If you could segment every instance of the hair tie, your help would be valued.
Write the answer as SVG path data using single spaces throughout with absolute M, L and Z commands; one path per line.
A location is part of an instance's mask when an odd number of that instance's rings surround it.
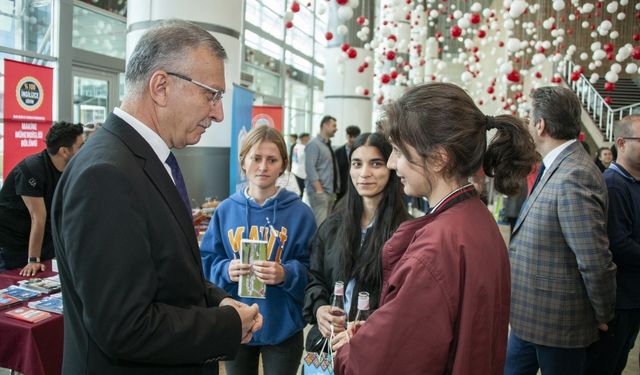
M 485 116 L 485 125 L 486 131 L 490 131 L 492 129 L 496 128 L 496 126 L 495 121 L 493 116 L 487 116 L 489 115 Z

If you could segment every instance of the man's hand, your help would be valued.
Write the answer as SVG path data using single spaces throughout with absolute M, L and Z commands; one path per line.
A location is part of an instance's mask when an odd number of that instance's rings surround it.
M 250 265 L 241 263 L 240 259 L 235 259 L 230 262 L 229 266 L 228 271 L 229 276 L 232 282 L 239 282 L 239 276 L 244 275 L 248 275 L 250 272 Z
M 277 285 L 282 283 L 285 279 L 285 273 L 284 269 L 282 265 L 276 262 L 270 261 L 256 261 L 253 265 L 254 271 L 259 280 L 269 285 Z
M 247 343 L 251 340 L 253 333 L 262 328 L 263 322 L 263 318 L 259 311 L 258 305 L 256 304 L 249 306 L 243 303 L 227 297 L 220 302 L 219 306 L 231 306 L 235 308 L 241 318 L 242 326 L 242 338 L 241 343 L 243 344 Z
M 19 272 L 20 276 L 29 277 L 35 276 L 38 272 L 42 272 L 46 270 L 46 266 L 42 263 L 29 263 Z
M 605 323 L 601 323 L 598 325 L 598 329 L 603 332 L 607 332 L 609 328 L 608 326 L 609 325 Z
M 331 305 L 325 305 L 318 308 L 316 312 L 316 319 L 318 323 L 318 327 L 321 334 L 325 337 L 329 337 L 333 331 L 334 335 L 335 334 L 345 331 L 345 326 L 346 318 L 344 314 L 339 315 L 333 315 L 331 312 Z

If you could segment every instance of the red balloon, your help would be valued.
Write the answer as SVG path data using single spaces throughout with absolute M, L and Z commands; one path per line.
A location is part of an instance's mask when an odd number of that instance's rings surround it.
M 336 2 L 340 5 L 344 5 L 348 3 L 348 0 L 336 0 Z
M 369 94 L 369 90 L 365 88 L 363 94 L 366 96 L 370 95 Z
M 640 46 L 635 46 L 632 52 L 632 57 L 637 60 L 640 60 Z
M 285 25 L 287 29 L 289 29 L 293 27 L 293 23 L 290 21 L 288 21 Z
M 484 38 L 486 36 L 486 32 L 483 30 L 481 29 L 477 31 L 477 36 L 480 38 Z
M 507 80 L 516 83 L 520 82 L 520 75 L 518 71 L 514 69 L 507 75 Z
M 455 38 L 460 37 L 462 33 L 462 29 L 457 25 L 455 25 L 451 28 L 450 32 L 451 36 Z
M 473 13 L 470 20 L 472 24 L 476 24 L 480 23 L 481 19 L 480 15 L 476 13 Z
M 613 91 L 615 88 L 615 83 L 609 82 L 605 82 L 604 87 L 605 90 L 608 91 Z
M 384 84 L 386 84 L 390 82 L 391 78 L 388 74 L 383 74 L 381 77 L 381 82 Z
M 603 50 L 606 52 L 612 52 L 614 49 L 614 47 L 612 43 L 608 42 L 603 45 Z
M 556 83 L 557 84 L 561 83 L 562 79 L 559 75 L 555 75 L 551 80 L 552 83 Z
M 326 32 L 325 34 L 325 38 L 328 42 L 329 41 L 333 39 L 333 33 L 331 32 Z
M 363 66 L 359 66 L 358 68 L 358 72 L 361 73 L 363 73 L 365 69 L 365 67 Z
M 359 16 L 356 20 L 356 22 L 360 25 L 364 25 L 364 24 L 366 20 L 367 19 L 363 16 Z
M 493 94 L 494 92 L 495 91 L 493 86 L 491 86 L 487 89 L 487 93 L 489 94 Z
M 369 65 L 366 61 L 364 62 L 363 62 L 362 66 L 366 69 Z
M 396 56 L 396 53 L 393 51 L 388 51 L 386 55 L 387 60 L 394 60 Z
M 612 61 L 614 60 L 614 54 L 613 52 L 609 52 L 608 54 L 607 52 L 607 60 Z
M 352 59 L 356 58 L 357 56 L 357 52 L 354 48 L 350 48 L 347 53 L 349 58 Z
M 636 41 L 640 41 L 640 33 L 637 33 L 633 35 L 633 40 Z
M 574 81 L 578 81 L 580 77 L 581 73 L 578 71 L 577 72 L 573 72 L 571 75 L 571 80 Z
M 606 96 L 604 99 L 605 103 L 608 103 L 606 104 L 611 105 L 613 101 L 611 97 L 610 96 Z
M 396 79 L 398 75 L 397 71 L 391 71 L 390 76 L 392 79 Z
M 299 12 L 300 11 L 300 7 L 299 3 L 294 1 L 291 6 L 291 11 L 295 13 Z
M 350 45 L 346 42 L 342 44 L 341 48 L 343 52 L 347 52 L 347 51 L 350 47 Z
M 442 36 L 442 32 L 441 31 L 437 31 L 439 32 L 436 32 L 435 36 L 436 38 L 440 38 Z
M 503 41 L 499 41 L 498 45 L 500 46 L 498 47 L 504 47 L 504 42 Z
M 536 72 L 535 75 L 535 77 L 539 79 L 542 78 L 542 74 L 540 72 Z

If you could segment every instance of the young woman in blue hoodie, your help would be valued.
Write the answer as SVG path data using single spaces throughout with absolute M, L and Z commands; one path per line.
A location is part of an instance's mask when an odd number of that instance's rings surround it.
M 201 244 L 201 253 L 204 272 L 208 280 L 223 288 L 234 298 L 250 305 L 256 302 L 264 319 L 263 328 L 255 333 L 248 344 L 242 345 L 234 360 L 225 362 L 226 373 L 230 375 L 257 374 L 260 354 L 262 358 L 264 374 L 292 375 L 296 373 L 302 357 L 304 320 L 302 314 L 305 287 L 308 281 L 309 254 L 308 247 L 316 229 L 316 223 L 311 209 L 301 201 L 298 195 L 276 185 L 276 180 L 286 169 L 288 160 L 285 142 L 281 134 L 273 128 L 262 126 L 254 129 L 244 137 L 239 156 L 241 166 L 248 179 L 248 186 L 222 202 L 216 210 Z M 251 266 L 240 262 L 240 244 L 243 239 L 267 241 L 267 261 L 257 261 Z M 245 298 L 238 295 L 239 276 L 251 273 L 266 284 L 266 298 Z

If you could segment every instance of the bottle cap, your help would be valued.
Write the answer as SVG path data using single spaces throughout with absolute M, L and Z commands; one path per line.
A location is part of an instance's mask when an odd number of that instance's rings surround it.
M 338 295 L 343 296 L 344 294 L 344 283 L 341 281 L 336 281 L 334 285 L 334 295 Z
M 369 293 L 367 292 L 360 292 L 358 295 L 358 310 L 369 310 L 370 306 L 369 305 Z

